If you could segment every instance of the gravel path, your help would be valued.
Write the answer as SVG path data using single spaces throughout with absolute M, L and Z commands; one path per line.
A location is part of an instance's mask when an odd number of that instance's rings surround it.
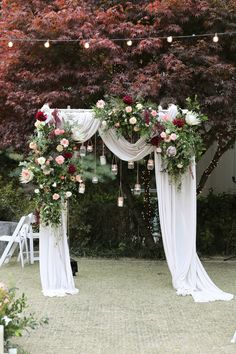
M 79 262 L 79 273 L 75 278 L 76 284 L 80 291 L 78 295 L 59 298 L 44 298 L 41 293 L 38 264 L 21 269 L 20 265 L 13 262 L 0 268 L 0 280 L 17 287 L 27 295 L 31 311 L 35 312 L 40 316 L 49 316 L 49 324 L 15 341 L 21 345 L 31 354 L 181 354 L 236 354 L 236 344 L 231 344 L 230 340 L 236 328 L 236 299 L 229 302 L 195 303 L 191 297 L 178 297 L 172 288 L 170 275 L 165 262 L 125 259 L 118 260 L 88 259 L 81 258 Z M 214 282 L 225 291 L 236 294 L 236 261 L 208 261 L 203 263 Z

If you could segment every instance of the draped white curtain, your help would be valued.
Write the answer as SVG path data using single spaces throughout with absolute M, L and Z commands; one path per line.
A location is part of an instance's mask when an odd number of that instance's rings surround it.
M 178 295 L 184 295 L 191 294 L 195 302 L 205 302 L 219 300 L 231 300 L 233 295 L 222 291 L 213 283 L 207 274 L 198 257 L 196 251 L 196 186 L 195 165 L 194 160 L 191 167 L 191 173 L 187 172 L 182 179 L 182 187 L 180 192 L 170 181 L 168 174 L 162 171 L 161 157 L 155 153 L 155 169 L 159 211 L 162 235 L 165 253 L 167 261 L 172 277 L 172 283 Z M 53 241 L 55 238 L 55 231 L 49 227 L 42 229 L 40 237 L 40 247 L 41 280 L 45 295 L 47 292 L 47 288 L 56 290 L 58 285 L 59 291 L 62 287 L 59 280 L 58 284 L 54 281 L 54 273 L 58 274 L 57 263 L 64 256 L 65 269 L 69 269 L 69 251 L 64 253 L 56 249 L 60 249 L 60 244 Z M 141 139 L 134 144 L 129 143 L 123 137 L 117 138 L 115 131 L 112 130 L 106 131 L 100 128 L 99 133 L 105 144 L 116 156 L 125 161 L 137 161 L 154 151 L 154 147 L 145 143 L 145 139 Z M 93 118 L 92 110 L 61 110 L 61 114 L 65 120 L 69 120 L 79 125 L 83 137 L 83 141 L 89 140 L 94 133 L 98 130 L 100 122 Z M 65 287 L 73 292 L 73 285 L 71 282 L 71 277 L 67 277 L 68 285 Z M 47 258 L 53 257 L 54 252 L 58 253 L 57 259 L 53 260 L 53 267 Z M 44 111 L 49 117 L 52 111 L 47 105 Z M 64 247 L 68 250 L 66 236 L 64 235 Z M 46 273 L 45 269 L 47 264 L 51 265 Z M 169 113 L 171 114 L 175 107 L 171 107 Z M 66 234 L 66 230 L 64 227 L 64 234 Z

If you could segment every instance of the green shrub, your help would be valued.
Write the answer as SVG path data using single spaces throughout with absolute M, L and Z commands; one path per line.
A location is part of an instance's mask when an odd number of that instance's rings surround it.
M 200 254 L 207 255 L 236 255 L 236 195 L 226 194 L 222 194 L 216 195 L 211 191 L 207 197 L 201 197 L 198 199 L 197 226 L 197 249 Z

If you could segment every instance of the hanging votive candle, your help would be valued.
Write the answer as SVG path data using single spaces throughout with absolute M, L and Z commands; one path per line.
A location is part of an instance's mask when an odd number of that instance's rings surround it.
M 79 188 L 79 192 L 80 194 L 84 194 L 85 190 L 85 184 L 84 183 L 80 183 Z
M 82 144 L 79 151 L 81 157 L 85 157 L 86 155 L 86 146 L 83 144 Z
M 134 195 L 140 195 L 141 193 L 141 185 L 138 183 L 136 183 L 134 187 Z
M 93 176 L 92 181 L 93 184 L 97 184 L 98 182 L 98 177 L 97 176 Z
M 87 152 L 89 153 L 93 152 L 93 147 L 92 143 L 89 143 L 87 146 Z
M 106 165 L 106 156 L 105 155 L 101 155 L 100 158 L 100 164 L 103 165 L 101 166 Z
M 147 169 L 149 170 L 153 170 L 154 168 L 154 160 L 152 159 L 148 159 L 147 165 Z
M 123 207 L 124 205 L 124 197 L 123 196 L 119 196 L 117 202 L 118 207 Z
M 134 161 L 129 161 L 128 164 L 128 169 L 134 169 Z
M 118 171 L 118 167 L 117 164 L 112 164 L 111 166 L 111 170 L 112 174 L 117 175 Z

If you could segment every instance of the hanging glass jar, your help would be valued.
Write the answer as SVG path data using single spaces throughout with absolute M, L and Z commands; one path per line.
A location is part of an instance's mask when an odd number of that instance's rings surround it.
M 134 161 L 129 161 L 128 164 L 128 169 L 134 169 Z
M 86 147 L 83 143 L 80 147 L 79 152 L 81 157 L 85 157 L 86 155 Z
M 104 143 L 103 142 L 102 149 L 102 155 L 100 157 L 100 164 L 102 165 L 106 165 L 106 162 L 105 149 Z
M 123 207 L 124 205 L 124 197 L 123 196 L 119 196 L 117 200 L 117 203 L 118 207 Z
M 87 152 L 89 153 L 93 152 L 93 145 L 91 140 L 90 140 L 87 145 Z
M 97 176 L 93 176 L 92 181 L 93 184 L 97 184 L 98 182 L 98 177 Z
M 154 160 L 151 158 L 149 158 L 147 162 L 147 169 L 149 170 L 153 170 L 154 168 Z
M 134 187 L 134 191 L 133 189 L 134 195 L 140 195 L 141 193 L 141 185 L 138 183 L 136 183 Z
M 85 185 L 82 181 L 82 183 L 80 183 L 79 188 L 79 192 L 80 194 L 84 194 L 85 190 Z

